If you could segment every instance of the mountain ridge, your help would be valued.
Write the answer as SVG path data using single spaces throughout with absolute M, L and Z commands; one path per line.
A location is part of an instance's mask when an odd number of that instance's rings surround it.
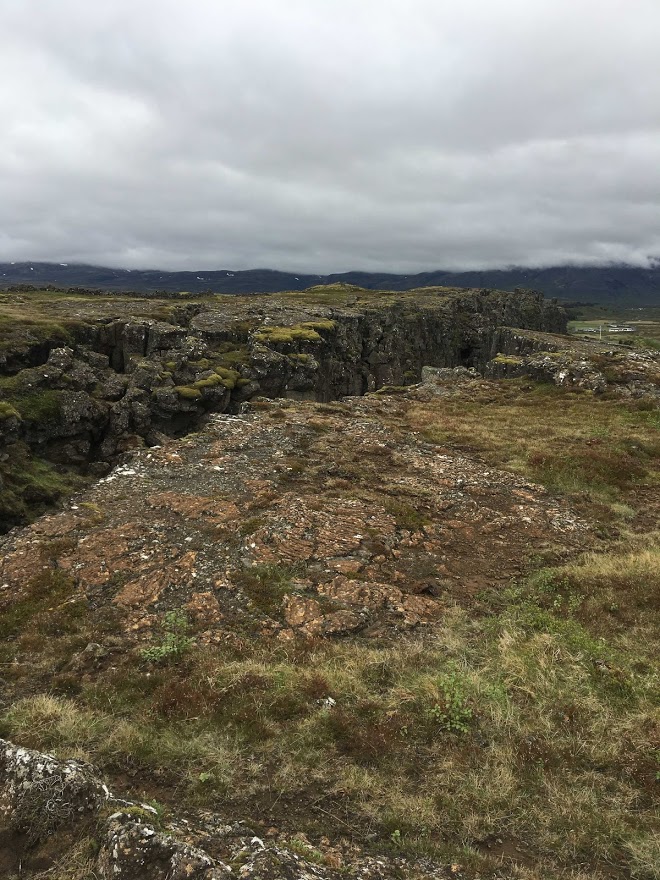
M 660 264 L 646 269 L 622 264 L 597 267 L 561 266 L 538 269 L 521 267 L 501 269 L 454 272 L 439 270 L 408 274 L 357 271 L 323 274 L 285 272 L 271 269 L 171 271 L 128 269 L 119 269 L 80 264 L 17 261 L 0 263 L 0 289 L 28 283 L 35 286 L 82 287 L 124 291 L 186 291 L 192 293 L 268 293 L 289 290 L 303 290 L 314 285 L 342 282 L 370 289 L 405 290 L 428 286 L 476 287 L 510 290 L 520 287 L 531 288 L 565 301 L 589 302 L 617 306 L 647 306 L 660 304 Z

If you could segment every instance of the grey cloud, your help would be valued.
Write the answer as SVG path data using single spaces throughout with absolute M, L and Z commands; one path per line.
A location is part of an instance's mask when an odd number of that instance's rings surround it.
M 660 62 L 656 47 L 660 29 L 658 0 L 398 0 L 190 0 L 185 5 L 175 0 L 4 0 L 0 14 L 0 259 L 83 261 L 132 267 L 193 268 L 274 268 L 323 272 L 363 268 L 393 271 L 623 261 L 641 265 L 660 253 Z

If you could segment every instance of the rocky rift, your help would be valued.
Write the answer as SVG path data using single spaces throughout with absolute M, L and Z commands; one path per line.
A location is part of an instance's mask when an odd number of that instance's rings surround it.
M 101 476 L 120 455 L 135 446 L 159 444 L 165 436 L 180 436 L 196 427 L 208 413 L 236 412 L 242 403 L 256 395 L 325 401 L 375 390 L 385 385 L 407 385 L 419 380 L 423 365 L 483 367 L 497 352 L 498 329 L 504 325 L 561 333 L 566 326 L 564 311 L 535 293 L 433 288 L 397 294 L 337 286 L 275 296 L 211 297 L 194 302 L 40 292 L 4 295 L 3 303 L 14 318 L 2 341 L 0 387 L 0 454 L 5 462 L 4 477 L 18 495 L 48 495 L 48 487 L 29 485 L 20 491 L 21 474 L 11 473 L 11 463 L 35 456 L 57 466 L 74 467 L 78 472 Z M 0 512 L 0 527 L 6 528 L 27 518 L 26 510 L 8 502 Z

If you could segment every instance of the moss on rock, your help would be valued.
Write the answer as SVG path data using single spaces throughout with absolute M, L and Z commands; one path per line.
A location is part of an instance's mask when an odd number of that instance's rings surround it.
M 184 399 L 195 400 L 201 398 L 202 395 L 200 390 L 193 386 L 188 385 L 186 386 L 175 386 L 175 390 L 179 397 Z
M 315 328 L 304 325 L 296 325 L 289 327 L 283 326 L 261 327 L 254 335 L 254 340 L 268 344 L 290 344 L 294 342 L 319 342 L 322 338 Z
M 4 401 L 0 401 L 0 421 L 2 421 L 11 418 L 21 418 L 20 414 L 15 407 L 8 403 Z

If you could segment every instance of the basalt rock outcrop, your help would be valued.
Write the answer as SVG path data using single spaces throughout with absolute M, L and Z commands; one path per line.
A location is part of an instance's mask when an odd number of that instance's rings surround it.
M 153 807 L 115 798 L 92 767 L 77 760 L 62 761 L 50 755 L 19 747 L 0 739 L 0 856 L 8 872 L 22 872 L 26 866 L 28 871 L 37 851 L 51 839 L 50 860 L 60 848 L 64 854 L 78 836 L 86 834 L 97 842 L 97 855 L 89 860 L 90 875 L 104 880 L 216 880 L 231 875 L 231 869 L 203 851 L 153 827 L 158 815 Z
M 0 504 L 0 532 L 27 520 L 31 503 L 39 512 L 58 495 L 48 474 L 41 480 L 38 462 L 96 477 L 105 474 L 123 453 L 142 445 L 153 445 L 196 429 L 209 413 L 236 412 L 254 396 L 325 401 L 362 394 L 387 386 L 407 386 L 420 380 L 423 367 L 474 369 L 492 379 L 525 377 L 578 390 L 657 399 L 660 386 L 660 355 L 567 337 L 565 311 L 537 293 L 431 288 L 395 294 L 337 285 L 272 296 L 159 299 L 49 291 L 0 295 L 0 375 L 0 482 L 28 502 Z M 19 477 L 31 467 L 37 476 L 24 487 Z M 18 470 L 15 487 L 9 484 Z
M 622 346 L 614 348 L 606 343 L 579 340 L 539 332 L 500 328 L 494 338 L 493 355 L 483 370 L 484 376 L 494 379 L 515 378 L 525 376 L 539 382 L 550 383 L 560 387 L 588 391 L 598 394 L 608 391 L 620 397 L 635 398 L 648 398 L 649 402 L 660 400 L 660 355 L 655 351 L 631 350 Z
M 195 428 L 209 412 L 237 412 L 243 402 L 256 395 L 325 401 L 372 391 L 386 385 L 406 385 L 420 380 L 422 366 L 482 368 L 497 353 L 503 325 L 555 332 L 566 330 L 564 311 L 535 292 L 431 289 L 395 295 L 340 286 L 272 297 L 220 297 L 194 302 L 138 300 L 123 297 L 71 296 L 50 292 L 6 299 L 19 326 L 21 309 L 32 316 L 4 343 L 0 365 L 0 455 L 17 458 L 28 453 L 56 464 L 100 476 L 119 455 L 136 446 L 157 444 L 166 436 L 179 436 Z M 3 526 L 14 524 L 10 516 Z

